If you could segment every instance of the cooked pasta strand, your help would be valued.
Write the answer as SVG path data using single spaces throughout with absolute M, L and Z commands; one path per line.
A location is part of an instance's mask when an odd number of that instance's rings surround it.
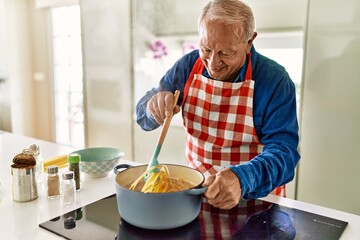
M 151 168 L 146 171 L 137 179 L 133 182 L 129 188 L 131 190 L 136 190 L 138 185 L 142 182 L 147 174 L 149 174 L 148 178 L 143 186 L 140 191 L 146 193 L 157 193 L 174 192 L 184 190 L 193 187 L 193 184 L 190 183 L 181 179 L 170 177 L 169 169 L 164 165 L 158 165 Z M 153 171 L 156 167 L 159 171 Z

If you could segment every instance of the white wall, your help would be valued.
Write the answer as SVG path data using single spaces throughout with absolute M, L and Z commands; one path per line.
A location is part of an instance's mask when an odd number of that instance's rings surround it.
M 302 157 L 300 162 L 298 184 L 298 199 L 328 207 L 350 212 L 360 215 L 360 158 L 358 152 L 360 140 L 360 66 L 360 2 L 356 0 L 314 0 L 310 2 L 306 45 L 301 130 L 301 140 L 300 149 Z

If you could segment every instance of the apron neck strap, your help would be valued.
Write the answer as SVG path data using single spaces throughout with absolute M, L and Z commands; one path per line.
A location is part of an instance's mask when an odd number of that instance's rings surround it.
M 250 51 L 247 55 L 248 63 L 245 75 L 245 79 L 243 80 L 252 80 L 252 64 Z
M 196 61 L 186 82 L 184 88 L 183 98 L 181 106 L 183 106 L 185 102 L 186 97 L 188 93 L 189 89 L 190 86 L 195 74 L 202 74 L 204 68 L 204 64 L 202 62 L 201 58 L 199 57 Z
M 200 74 L 202 73 L 204 68 L 204 64 L 202 62 L 200 56 L 196 61 L 188 78 L 186 82 L 184 87 L 183 98 L 181 106 L 183 106 L 185 102 L 185 99 L 189 90 L 190 85 L 194 77 L 194 74 Z M 245 75 L 245 79 L 243 80 L 252 80 L 252 67 L 251 56 L 249 52 L 247 55 L 248 63 Z

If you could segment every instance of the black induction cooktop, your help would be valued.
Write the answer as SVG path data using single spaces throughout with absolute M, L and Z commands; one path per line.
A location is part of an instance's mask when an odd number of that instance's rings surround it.
M 143 229 L 133 226 L 122 219 L 118 212 L 116 197 L 117 196 L 113 195 L 70 212 L 46 222 L 40 224 L 41 227 L 66 239 L 83 240 L 81 239 L 92 240 L 113 239 L 117 240 L 148 239 L 216 239 L 256 239 L 260 240 L 265 239 L 288 240 L 288 239 L 311 240 L 320 240 L 324 239 L 328 240 L 339 239 L 346 227 L 348 223 L 346 222 L 323 216 L 258 200 L 254 200 L 252 204 L 248 204 L 245 210 L 240 206 L 230 210 L 220 210 L 211 206 L 204 200 L 200 214 L 194 221 L 182 227 L 166 230 L 151 230 Z

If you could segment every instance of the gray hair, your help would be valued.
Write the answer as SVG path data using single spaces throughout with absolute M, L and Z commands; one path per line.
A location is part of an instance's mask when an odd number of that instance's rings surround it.
M 204 19 L 212 21 L 219 21 L 231 25 L 239 25 L 239 29 L 244 28 L 244 36 L 238 36 L 240 40 L 245 42 L 252 38 L 255 31 L 255 22 L 252 10 L 246 3 L 240 0 L 211 0 L 203 9 L 201 14 L 199 18 L 198 25 L 199 33 L 202 26 Z

